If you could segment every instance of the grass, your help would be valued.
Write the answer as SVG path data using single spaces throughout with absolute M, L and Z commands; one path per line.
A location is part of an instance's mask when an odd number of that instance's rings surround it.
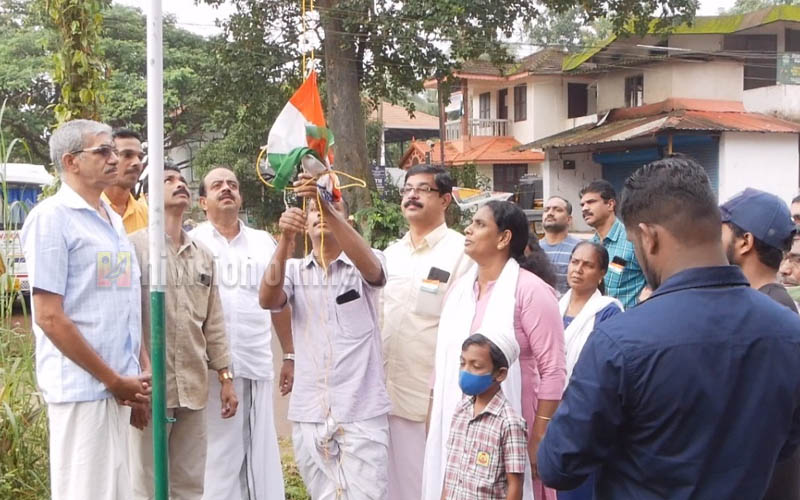
M 47 419 L 44 402 L 35 383 L 32 334 L 22 325 L 10 325 L 7 317 L 0 320 L 0 342 L 0 498 L 13 498 L 17 500 L 42 499 L 50 497 L 49 489 L 48 432 Z
M 310 500 L 310 496 L 307 493 L 294 461 L 292 444 L 290 439 L 286 438 L 280 438 L 279 443 L 284 478 L 285 496 L 286 500 Z

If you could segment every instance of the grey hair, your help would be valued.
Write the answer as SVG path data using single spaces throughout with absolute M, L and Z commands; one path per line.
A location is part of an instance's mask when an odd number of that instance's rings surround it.
M 59 174 L 63 176 L 63 169 L 62 158 L 65 153 L 76 151 L 84 148 L 87 136 L 94 136 L 103 133 L 111 135 L 112 131 L 110 126 L 96 121 L 81 119 L 77 119 L 62 124 L 52 135 L 49 140 L 50 157 Z

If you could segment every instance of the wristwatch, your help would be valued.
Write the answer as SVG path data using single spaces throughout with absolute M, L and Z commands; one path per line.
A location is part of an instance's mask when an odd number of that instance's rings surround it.
M 225 371 L 218 373 L 218 378 L 220 383 L 223 383 L 227 380 L 233 380 L 233 375 L 229 370 L 225 370 Z
M 291 361 L 295 361 L 295 354 L 293 353 L 285 353 L 283 356 L 283 360 L 285 361 L 289 360 Z

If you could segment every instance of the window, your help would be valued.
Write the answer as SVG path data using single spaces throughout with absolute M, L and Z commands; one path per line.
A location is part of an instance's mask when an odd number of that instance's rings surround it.
M 525 84 L 514 87 L 514 121 L 523 121 L 527 119 L 527 85 Z
M 495 164 L 493 167 L 493 190 L 503 192 L 515 193 L 518 191 L 519 179 L 528 172 L 528 168 L 526 164 Z
M 800 30 L 786 29 L 785 32 L 785 52 L 800 52 Z
M 625 78 L 625 103 L 626 107 L 634 107 L 643 105 L 643 74 Z
M 744 67 L 744 79 L 743 86 L 745 90 L 775 85 L 777 74 L 777 35 L 728 35 L 724 37 L 723 50 L 743 52 L 745 56 Z M 787 40 L 790 44 L 793 40 Z M 749 53 L 753 53 L 752 58 Z
M 490 119 L 490 94 L 488 91 L 487 93 L 483 93 L 479 95 L 479 119 Z
M 568 83 L 567 91 L 568 95 L 568 118 L 573 118 L 585 116 L 588 114 L 588 84 L 572 83 Z
M 498 91 L 498 102 L 497 119 L 508 119 L 508 108 L 507 104 L 508 96 L 508 89 L 502 89 Z

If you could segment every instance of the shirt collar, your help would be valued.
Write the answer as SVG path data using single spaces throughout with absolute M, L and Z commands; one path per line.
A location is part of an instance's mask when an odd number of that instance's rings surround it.
M 240 219 L 237 219 L 239 226 L 239 232 L 229 243 L 233 243 L 237 241 L 240 237 L 246 240 L 246 236 L 245 233 L 248 228 L 245 222 Z M 227 238 L 224 237 L 210 221 L 206 221 L 211 231 L 213 236 L 226 241 L 227 243 Z
M 410 247 L 413 249 L 420 249 L 426 247 L 432 248 L 446 236 L 448 228 L 447 223 L 443 223 L 431 231 L 422 238 L 425 244 L 415 248 L 411 239 L 410 231 L 403 237 L 403 241 Z
M 65 182 L 62 181 L 61 186 L 55 196 L 60 200 L 63 205 L 71 209 L 84 210 L 88 210 L 93 212 L 99 217 L 101 217 L 97 210 L 89 205 L 87 201 L 83 198 L 72 188 Z M 111 207 L 109 203 L 103 198 L 103 194 L 101 194 L 100 203 L 105 209 L 112 227 L 118 232 L 123 231 L 122 226 L 122 219 Z
M 604 239 L 610 240 L 616 243 L 622 234 L 624 227 L 622 223 L 619 218 L 615 217 L 615 220 L 608 234 Z
M 499 416 L 506 402 L 502 389 L 497 391 L 485 408 L 478 415 L 474 415 L 470 420 L 474 420 L 487 413 L 495 416 Z M 465 409 L 470 409 L 474 408 L 475 396 L 467 398 L 466 397 L 463 403 Z
M 669 278 L 659 286 L 648 300 L 651 300 L 658 296 L 678 291 L 695 288 L 706 288 L 719 287 L 742 286 L 748 287 L 749 283 L 739 267 L 733 266 L 717 266 L 715 267 L 700 267 L 687 269 L 677 273 Z
M 181 229 L 182 239 L 184 240 L 184 244 L 180 246 L 176 252 L 178 255 L 188 248 L 192 248 L 194 251 L 197 247 L 197 244 L 189 235 L 185 230 Z M 169 242 L 170 240 L 169 236 L 165 236 L 165 240 Z
M 343 251 L 332 261 L 328 263 L 328 267 L 335 262 L 339 261 L 348 266 L 353 266 L 352 262 Z M 313 256 L 313 251 L 306 255 L 303 259 L 303 267 L 310 267 L 313 265 L 321 266 L 316 260 Z

